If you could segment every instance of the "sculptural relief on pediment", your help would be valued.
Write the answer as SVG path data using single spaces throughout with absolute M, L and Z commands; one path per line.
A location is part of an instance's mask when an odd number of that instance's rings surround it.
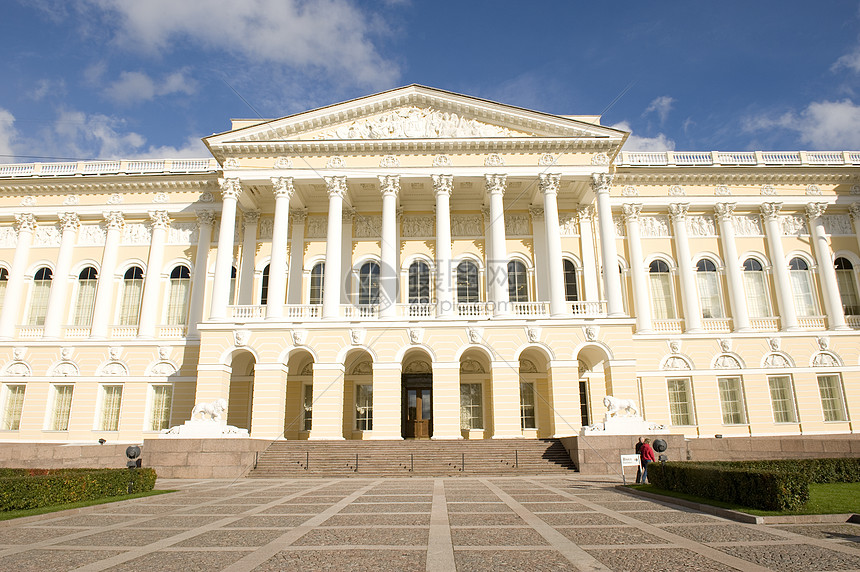
M 759 236 L 763 235 L 761 220 L 758 215 L 737 215 L 733 217 L 733 221 L 736 235 L 741 236 Z

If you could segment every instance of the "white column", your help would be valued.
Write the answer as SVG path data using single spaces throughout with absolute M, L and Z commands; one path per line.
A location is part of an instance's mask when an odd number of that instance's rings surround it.
M 302 209 L 295 209 L 290 211 L 291 223 L 290 252 L 290 261 L 287 300 L 288 304 L 302 304 L 303 268 L 304 263 L 303 259 L 305 223 L 307 216 L 307 212 Z
M 550 300 L 549 287 L 549 275 L 546 242 L 546 236 L 547 234 L 544 208 L 540 206 L 529 205 L 529 212 L 532 224 L 532 234 L 534 247 L 535 287 L 537 301 L 547 302 Z
M 620 275 L 618 271 L 618 261 L 614 221 L 613 220 L 609 193 L 612 182 L 614 176 L 604 173 L 592 173 L 592 187 L 597 197 L 597 210 L 601 243 L 601 252 L 604 284 L 607 300 L 607 309 L 609 317 L 617 317 L 624 316 L 623 297 L 621 287 Z
M 639 217 L 642 208 L 642 204 L 623 204 L 622 209 L 622 215 L 626 224 L 627 241 L 632 281 L 633 282 L 634 312 L 636 316 L 636 333 L 651 333 L 653 329 L 650 303 L 648 278 L 644 265 L 644 258 L 642 250 Z M 587 252 L 582 257 L 587 258 Z
M 209 210 L 197 212 L 198 236 L 190 298 L 189 309 L 188 337 L 197 338 L 199 334 L 197 327 L 203 318 L 204 297 L 207 279 L 208 256 L 211 245 L 211 239 L 215 216 L 214 212 Z
M 453 186 L 453 175 L 432 175 L 433 184 L 436 202 L 436 244 L 436 258 L 435 263 L 436 271 L 435 282 L 436 316 L 441 317 L 449 317 L 454 315 L 454 283 L 452 263 L 451 221 L 450 198 Z
M 275 208 L 272 238 L 271 257 L 269 272 L 267 309 L 266 319 L 282 319 L 286 296 L 287 282 L 287 248 L 289 217 L 289 202 L 294 192 L 293 178 L 288 177 L 272 178 Z
M 550 305 L 550 314 L 554 317 L 563 317 L 568 315 L 564 287 L 564 279 L 560 232 L 558 222 L 558 213 L 557 198 L 561 175 L 557 174 L 540 174 L 540 180 L 539 185 L 543 198 L 545 218 L 556 223 L 545 225 L 549 283 Z
M 124 219 L 121 212 L 113 211 L 104 214 L 106 225 L 106 235 L 101 264 L 99 269 L 90 336 L 92 338 L 102 339 L 107 337 L 108 321 L 113 310 L 114 284 L 119 245 L 124 225 Z
M 789 274 L 782 243 L 782 231 L 779 219 L 779 212 L 783 203 L 770 202 L 761 204 L 761 210 L 765 223 L 766 236 L 776 288 L 777 300 L 780 313 L 781 324 L 783 330 L 798 330 L 798 325 L 796 310 L 794 306 Z
M 493 316 L 500 316 L 509 314 L 509 299 L 507 269 L 507 261 L 505 227 L 505 216 L 503 202 L 503 197 L 506 186 L 506 175 L 485 175 L 486 188 L 489 195 L 490 209 L 490 233 L 492 238 L 488 263 L 488 281 L 491 288 L 494 307 Z
M 77 231 L 80 225 L 79 217 L 74 213 L 62 213 L 60 217 L 62 233 L 55 274 L 51 284 L 44 327 L 44 338 L 59 338 L 61 333 L 61 324 L 63 313 L 66 308 L 68 284 L 75 279 L 69 276 L 71 267 L 73 250 Z
M 213 289 L 210 316 L 210 320 L 224 320 L 227 315 L 227 307 L 229 300 L 231 277 L 233 262 L 233 252 L 236 212 L 238 199 L 242 192 L 241 184 L 238 178 L 219 179 L 222 196 L 222 205 Z
M 715 213 L 720 229 L 720 237 L 728 285 L 730 307 L 731 307 L 734 331 L 743 332 L 751 329 L 743 283 L 742 267 L 738 257 L 735 239 L 735 231 L 733 219 L 735 203 L 715 203 Z
M 846 323 L 835 271 L 834 263 L 823 222 L 823 215 L 827 207 L 827 203 L 807 203 L 806 208 L 811 233 L 814 244 L 819 276 L 821 280 L 823 297 L 830 329 L 839 330 L 845 330 L 850 329 Z
M 347 185 L 345 176 L 325 177 L 329 199 L 323 291 L 323 319 L 336 319 L 340 317 L 339 307 L 340 303 L 342 277 L 341 272 L 343 198 L 346 192 Z
M 669 205 L 669 213 L 673 228 L 675 246 L 680 274 L 681 296 L 684 313 L 685 331 L 689 333 L 698 333 L 702 331 L 702 314 L 699 302 L 695 273 L 693 269 L 686 224 L 686 215 L 690 204 L 673 203 Z
M 594 211 L 592 206 L 588 205 L 580 207 L 577 211 L 577 216 L 582 257 L 583 295 L 583 300 L 591 302 L 598 302 L 600 298 L 597 264 L 597 252 L 594 243 L 594 229 L 593 225 Z
M 243 219 L 244 227 L 242 239 L 242 255 L 239 274 L 238 295 L 238 304 L 243 305 L 251 305 L 253 302 L 253 290 L 255 270 L 255 260 L 257 244 L 258 224 L 260 216 L 260 211 L 252 210 L 243 213 Z
M 7 286 L 3 306 L 0 312 L 0 339 L 13 339 L 15 335 L 15 329 L 23 304 L 24 284 L 25 272 L 29 263 L 29 252 L 36 227 L 36 221 L 33 214 L 15 214 L 18 235 L 13 260 L 7 280 Z
M 340 277 L 338 281 L 341 293 L 340 300 L 340 304 L 345 305 L 350 305 L 357 302 L 357 291 L 354 289 L 357 284 L 356 276 L 353 271 L 353 230 L 355 221 L 357 214 L 356 210 L 348 205 L 344 205 L 342 210 L 341 245 L 340 250 L 341 256 Z
M 155 336 L 155 329 L 156 321 L 160 319 L 162 314 L 158 307 L 159 294 L 161 290 L 163 257 L 170 220 L 166 211 L 156 211 L 150 213 L 152 233 L 146 272 L 144 280 L 138 335 L 141 338 L 151 338 Z
M 380 189 L 382 196 L 382 224 L 379 287 L 379 317 L 391 318 L 396 316 L 397 290 L 397 255 L 398 251 L 397 226 L 397 199 L 400 189 L 399 175 L 379 175 Z

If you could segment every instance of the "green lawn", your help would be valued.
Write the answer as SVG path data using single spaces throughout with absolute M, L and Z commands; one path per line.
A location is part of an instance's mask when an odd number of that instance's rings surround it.
M 41 507 L 33 509 L 0 512 L 0 520 L 6 520 L 43 514 L 85 507 L 156 495 L 172 492 L 176 492 L 171 490 L 153 490 L 144 492 L 126 495 L 96 499 L 91 500 L 65 504 Z
M 803 507 L 794 511 L 767 511 L 755 509 L 672 491 L 663 490 L 650 485 L 628 485 L 632 488 L 666 496 L 738 511 L 757 516 L 775 516 L 788 515 L 860 513 L 860 483 L 836 483 L 832 484 L 809 484 L 810 499 Z

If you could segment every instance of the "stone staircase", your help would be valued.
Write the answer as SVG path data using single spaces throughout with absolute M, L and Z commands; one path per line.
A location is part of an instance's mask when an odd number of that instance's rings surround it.
M 564 473 L 576 470 L 564 446 L 558 439 L 519 439 L 513 440 L 436 441 L 424 440 L 380 441 L 274 441 L 268 449 L 259 453 L 256 464 L 248 476 L 254 478 L 277 478 L 311 476 L 356 476 L 360 477 L 417 476 L 495 476 Z

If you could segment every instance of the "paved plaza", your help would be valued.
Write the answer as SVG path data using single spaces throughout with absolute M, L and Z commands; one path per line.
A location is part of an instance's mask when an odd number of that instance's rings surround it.
M 632 496 L 616 490 L 614 480 L 575 476 L 483 478 L 290 479 L 221 481 L 159 480 L 158 488 L 179 490 L 174 493 L 0 523 L 0 571 L 202 571 L 371 570 L 375 572 L 421 570 L 448 571 L 659 570 L 777 570 L 781 572 L 821 570 L 860 570 L 860 524 L 746 525 Z

